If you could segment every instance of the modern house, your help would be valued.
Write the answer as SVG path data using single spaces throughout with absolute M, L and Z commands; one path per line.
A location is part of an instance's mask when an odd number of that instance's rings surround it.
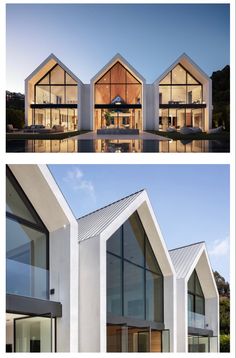
M 159 352 L 218 351 L 219 324 L 218 296 L 204 242 L 168 251 L 146 191 L 142 190 L 76 220 L 47 167 L 43 165 L 9 165 L 7 168 L 6 195 L 6 347 L 7 351 L 22 352 Z
M 165 130 L 169 127 L 179 129 L 184 126 L 199 127 L 206 132 L 212 125 L 212 99 L 211 80 L 186 54 L 182 54 L 153 84 L 147 84 L 145 78 L 118 53 L 91 79 L 90 84 L 84 84 L 52 53 L 48 58 L 39 65 L 25 80 L 25 120 L 27 125 L 43 125 L 48 128 L 57 125 L 63 125 L 66 130 L 71 131 L 79 129 L 90 130 L 97 130 L 105 128 L 111 129 L 116 128 L 138 130 Z

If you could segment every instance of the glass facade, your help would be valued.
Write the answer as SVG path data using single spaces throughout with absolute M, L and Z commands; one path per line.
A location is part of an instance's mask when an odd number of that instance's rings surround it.
M 49 299 L 49 253 L 48 232 L 27 198 L 9 169 L 7 167 L 6 192 L 6 259 L 6 287 L 7 293 L 44 299 Z
M 34 85 L 34 102 L 31 106 L 33 115 L 33 124 L 38 125 L 43 125 L 47 128 L 51 128 L 54 125 L 59 125 L 63 126 L 65 130 L 76 130 L 78 118 L 77 117 L 78 93 L 78 84 L 68 73 L 57 64 L 56 64 L 43 78 Z
M 203 336 L 199 335 L 193 336 L 195 335 L 189 335 L 188 338 L 188 352 L 198 352 L 205 353 L 212 352 L 210 353 L 218 352 L 218 340 L 216 336 Z
M 204 131 L 204 124 L 205 106 L 203 102 L 203 91 L 202 84 L 191 75 L 182 65 L 178 64 L 165 77 L 159 84 L 159 123 L 160 129 L 165 130 L 170 126 L 178 129 L 184 126 L 195 127 L 201 127 Z
M 205 299 L 196 271 L 194 270 L 188 282 L 188 325 L 189 327 L 200 328 L 204 329 L 205 327 Z
M 150 322 L 154 322 L 163 324 L 164 320 L 163 313 L 163 276 L 137 212 L 135 212 L 110 238 L 107 242 L 107 314 L 112 315 L 116 320 L 116 317 L 123 317 L 128 320 L 126 325 L 112 324 L 108 321 L 107 330 L 107 352 L 137 352 L 162 351 L 162 332 L 159 330 L 151 329 Z M 133 319 L 147 322 L 147 328 L 138 328 L 131 325 L 129 319 Z M 168 341 L 167 334 L 164 341 Z M 164 344 L 167 350 L 167 343 Z
M 136 211 L 107 242 L 107 312 L 117 315 L 131 317 L 144 320 L 159 322 L 163 322 L 163 276 L 155 257 L 138 215 Z
M 142 84 L 118 61 L 114 66 L 103 75 L 94 85 L 94 102 L 95 106 L 94 113 L 94 125 L 95 129 L 104 128 L 112 128 L 116 127 L 123 128 L 142 129 L 142 113 L 141 109 L 142 105 Z

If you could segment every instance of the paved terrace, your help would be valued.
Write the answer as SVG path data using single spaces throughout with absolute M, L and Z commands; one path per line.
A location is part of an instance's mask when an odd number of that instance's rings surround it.
M 70 138 L 72 140 L 102 140 L 106 139 L 115 140 L 121 140 L 119 139 L 126 140 L 152 140 L 163 141 L 167 141 L 171 140 L 171 139 L 157 135 L 143 131 L 144 132 L 140 131 L 138 135 L 123 134 L 117 135 L 107 135 L 109 134 L 103 135 L 98 135 L 97 132 L 93 131 L 94 132 L 89 132 L 75 136 Z

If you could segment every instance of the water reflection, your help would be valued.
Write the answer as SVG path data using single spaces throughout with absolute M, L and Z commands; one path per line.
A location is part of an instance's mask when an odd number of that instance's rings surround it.
M 62 153 L 70 152 L 68 153 L 81 152 L 85 153 L 94 152 L 103 152 L 118 153 L 131 152 L 135 153 L 146 152 L 152 152 L 173 153 L 177 152 L 181 153 L 186 152 L 186 153 L 213 152 L 229 152 L 229 142 L 225 141 L 202 140 L 184 141 L 176 140 L 167 141 L 147 140 L 80 140 L 63 139 L 65 140 L 11 140 L 7 141 L 7 152 L 26 152 L 49 153 L 47 152 L 55 153 L 64 152 Z

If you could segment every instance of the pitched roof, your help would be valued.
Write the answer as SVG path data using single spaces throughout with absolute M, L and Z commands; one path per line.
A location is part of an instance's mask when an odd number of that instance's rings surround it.
M 136 198 L 144 192 L 143 188 L 142 190 L 130 195 L 110 204 L 91 213 L 82 217 L 77 220 L 78 224 L 78 230 L 79 234 L 78 235 L 79 241 L 85 240 L 92 237 L 97 236 L 103 231 L 123 212 L 130 204 L 136 200 Z
M 185 278 L 188 274 L 195 260 L 199 254 L 205 246 L 205 242 L 199 242 L 193 244 L 178 248 L 170 250 L 169 251 L 170 256 L 177 276 L 177 278 Z

